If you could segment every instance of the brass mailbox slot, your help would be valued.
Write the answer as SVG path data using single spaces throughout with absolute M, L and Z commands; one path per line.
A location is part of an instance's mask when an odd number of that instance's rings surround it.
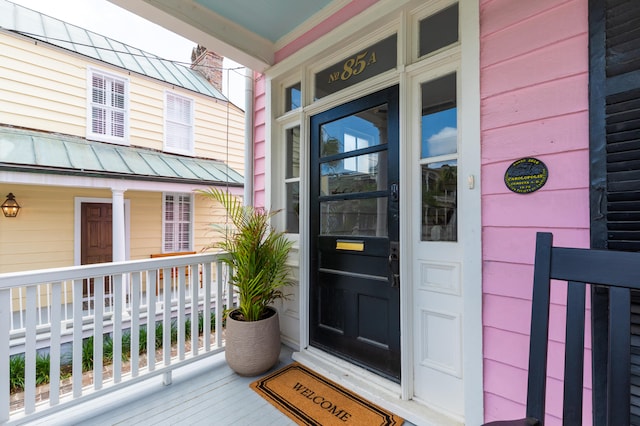
M 361 252 L 364 251 L 364 241 L 344 240 L 337 240 L 336 243 L 336 250 L 340 250 L 359 251 Z

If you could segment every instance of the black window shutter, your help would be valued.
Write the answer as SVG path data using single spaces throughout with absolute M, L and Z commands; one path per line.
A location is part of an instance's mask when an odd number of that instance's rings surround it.
M 591 247 L 617 250 L 640 251 L 640 0 L 589 0 L 590 110 L 590 171 Z M 640 425 L 640 294 L 635 294 L 632 299 L 632 325 L 631 406 L 630 423 Z M 594 347 L 606 347 L 607 332 L 599 327 L 598 317 L 606 316 L 606 295 L 595 292 L 592 296 L 592 328 Z M 594 370 L 593 404 L 597 414 L 593 424 L 606 424 L 598 405 L 606 398 L 606 378 L 598 375 Z M 595 362 L 606 362 L 606 352 L 594 352 Z

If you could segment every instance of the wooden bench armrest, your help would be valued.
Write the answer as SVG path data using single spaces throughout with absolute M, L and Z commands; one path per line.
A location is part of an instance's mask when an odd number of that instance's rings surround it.
M 182 252 L 176 252 L 162 253 L 158 253 L 150 254 L 150 258 L 170 257 L 173 256 L 189 255 L 196 254 L 196 251 L 184 251 Z

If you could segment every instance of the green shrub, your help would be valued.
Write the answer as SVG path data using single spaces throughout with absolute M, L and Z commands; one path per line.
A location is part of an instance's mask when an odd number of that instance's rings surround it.
M 82 371 L 84 372 L 93 370 L 94 359 L 93 354 L 94 339 L 92 335 L 88 338 L 83 340 L 82 345 Z
M 14 355 L 15 356 L 10 357 L 10 372 L 9 376 L 10 382 L 10 392 L 18 392 L 24 389 L 25 371 L 25 361 L 24 354 Z
M 36 385 L 46 384 L 50 382 L 50 354 L 42 354 L 38 353 L 36 356 Z

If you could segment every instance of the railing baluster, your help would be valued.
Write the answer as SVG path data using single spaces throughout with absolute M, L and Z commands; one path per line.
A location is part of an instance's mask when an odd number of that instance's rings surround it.
M 156 362 L 155 351 L 155 333 L 156 311 L 156 299 L 157 279 L 157 271 L 153 270 L 154 271 L 146 271 L 147 289 L 147 299 L 148 311 L 146 331 L 147 333 L 147 367 L 149 371 L 154 371 Z
M 97 390 L 101 389 L 103 384 L 103 336 L 104 314 L 104 276 L 94 278 L 94 325 L 93 354 L 93 369 L 94 389 Z
M 230 271 L 229 270 L 230 266 L 227 265 L 226 272 L 224 276 L 224 278 L 227 288 L 228 309 L 230 310 L 236 307 L 237 307 L 236 299 L 235 296 L 234 291 L 234 287 L 231 281 L 231 280 L 228 279 L 230 275 Z
M 10 389 L 9 385 L 10 369 L 10 321 L 0 321 L 0 411 L 0 423 L 4 423 L 9 420 L 10 404 Z M 9 289 L 0 289 L 0 319 L 12 316 L 12 291 Z
M 129 361 L 132 377 L 138 377 L 139 361 L 139 346 L 140 324 L 140 299 L 141 277 L 141 273 L 137 272 L 132 274 L 131 279 L 131 294 L 130 309 L 131 325 L 129 334 L 130 342 Z
M 171 299 L 172 294 L 171 287 L 171 268 L 164 268 L 163 275 L 163 299 L 164 303 L 163 310 L 163 360 L 164 366 L 169 366 L 171 362 L 171 308 L 172 310 Z M 171 383 L 171 373 L 168 372 L 163 375 L 163 384 L 167 385 Z M 169 283 L 169 288 L 167 288 L 167 283 Z
M 199 281 L 199 268 L 198 264 L 192 264 L 190 265 L 191 297 L 191 350 L 192 356 L 197 356 L 199 352 L 199 301 L 198 297 Z M 205 320 L 203 316 L 203 325 Z
M 20 321 L 20 327 L 21 329 L 25 327 L 25 317 L 26 313 L 24 305 L 24 300 L 26 300 L 26 288 L 22 287 L 19 291 L 18 299 L 19 303 Z
M 218 260 L 216 263 L 216 285 L 215 296 L 216 306 L 215 310 L 216 334 L 215 332 L 216 347 L 222 347 L 222 336 L 223 314 L 224 309 L 223 288 L 223 263 Z
M 73 386 L 73 397 L 78 398 L 82 395 L 83 357 L 83 326 L 83 298 L 84 280 L 80 279 L 73 280 L 73 347 L 72 364 Z M 89 279 L 87 279 L 87 287 Z
M 51 294 L 49 307 L 50 317 L 50 358 L 50 379 L 49 388 L 50 386 L 49 402 L 50 406 L 54 406 L 59 403 L 60 383 L 61 337 L 61 310 L 63 306 L 61 302 L 62 282 L 56 282 L 51 285 Z
M 183 266 L 177 268 L 178 278 L 177 280 L 178 284 L 178 314 L 176 324 L 177 322 L 178 334 L 177 338 L 178 360 L 185 360 L 185 314 L 186 296 L 185 267 Z
M 37 317 L 36 307 L 37 286 L 31 285 L 26 288 L 26 324 L 25 347 L 25 368 L 24 399 L 24 406 L 25 414 L 29 414 L 35 412 L 35 376 L 36 354 L 36 327 Z
M 121 381 L 122 371 L 122 327 L 123 305 L 123 274 L 115 274 L 112 279 L 110 288 L 113 290 L 113 294 L 108 295 L 110 302 L 112 305 L 113 319 L 112 342 L 112 365 L 111 365 L 114 383 L 118 383 Z
M 66 323 L 69 319 L 73 317 L 69 315 L 69 312 L 67 308 L 69 305 L 69 293 L 73 294 L 72 293 L 72 282 L 67 280 L 68 281 L 64 281 L 63 288 L 63 300 L 64 312 L 63 317 Z M 71 306 L 73 306 L 72 303 Z
M 211 272 L 212 264 L 208 262 L 204 262 L 202 265 L 203 295 L 203 343 L 204 351 L 207 352 L 211 350 Z M 220 324 L 216 322 L 215 325 L 216 328 L 220 327 Z

